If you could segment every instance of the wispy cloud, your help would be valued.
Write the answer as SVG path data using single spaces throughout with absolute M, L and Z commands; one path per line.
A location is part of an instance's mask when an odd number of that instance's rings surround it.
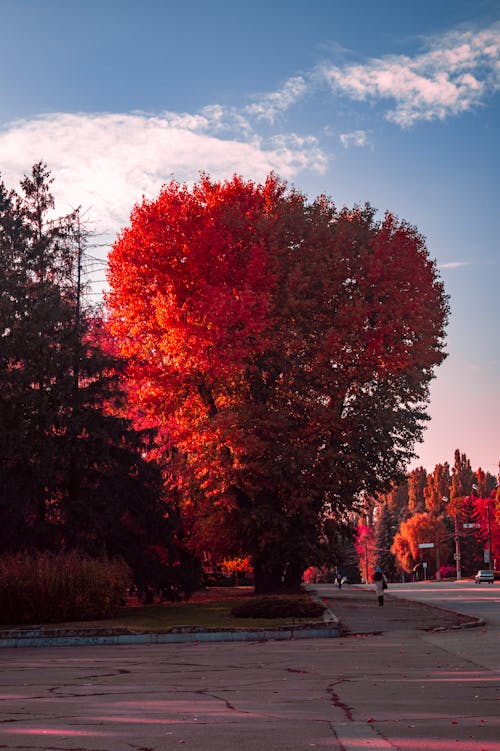
M 99 231 L 114 232 L 128 221 L 131 208 L 143 195 L 155 196 L 162 185 L 173 177 L 182 182 L 195 180 L 202 170 L 217 178 L 227 178 L 236 172 L 245 176 L 262 180 L 271 169 L 290 180 L 302 170 L 321 172 L 326 169 L 326 158 L 315 138 L 285 134 L 266 140 L 256 134 L 245 117 L 235 110 L 214 106 L 205 108 L 196 114 L 166 113 L 162 115 L 135 114 L 54 114 L 11 124 L 0 133 L 0 161 L 2 177 L 8 185 L 15 185 L 32 164 L 42 159 L 47 163 L 56 179 L 54 187 L 60 212 L 80 204 L 88 210 Z
M 411 126 L 419 120 L 443 119 L 469 110 L 481 103 L 485 96 L 500 87 L 500 24 L 495 24 L 491 28 L 480 31 L 456 31 L 429 41 L 425 52 L 412 57 L 406 55 L 392 56 L 371 59 L 365 63 L 341 66 L 325 63 L 317 68 L 317 76 L 328 84 L 334 94 L 342 94 L 359 101 L 372 100 L 390 100 L 396 105 L 386 113 L 387 119 L 403 127 Z
M 295 76 L 288 79 L 283 86 L 279 90 L 265 94 L 257 101 L 245 107 L 245 112 L 249 115 L 273 123 L 278 115 L 286 111 L 299 100 L 305 96 L 310 89 L 310 82 L 302 76 Z
M 464 366 L 463 369 L 466 373 L 470 373 L 475 374 L 483 373 L 485 370 L 484 366 L 474 363 L 469 363 Z
M 397 55 L 385 56 L 354 64 L 339 65 L 326 61 L 312 70 L 292 77 L 278 90 L 264 95 L 257 101 L 245 108 L 245 115 L 273 122 L 301 99 L 326 86 L 334 96 L 345 96 L 358 101 L 369 101 L 389 104 L 385 115 L 386 119 L 406 128 L 419 121 L 440 120 L 466 112 L 480 105 L 486 97 L 500 88 L 500 23 L 486 29 L 453 31 L 427 40 L 422 52 L 412 55 Z
M 362 147 L 371 146 L 369 141 L 367 132 L 363 130 L 356 130 L 351 132 L 345 133 L 340 133 L 339 138 L 341 143 L 344 148 L 357 147 Z
M 471 262 L 461 261 L 457 261 L 453 262 L 449 262 L 443 263 L 438 265 L 439 269 L 454 269 L 466 267 L 472 265 Z

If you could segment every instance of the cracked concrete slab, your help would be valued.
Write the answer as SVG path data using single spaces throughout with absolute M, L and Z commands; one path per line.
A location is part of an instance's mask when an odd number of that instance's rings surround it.
M 384 612 L 385 628 L 377 635 L 373 633 L 373 618 L 380 618 L 376 608 L 365 620 L 366 631 L 358 636 L 351 631 L 347 638 L 235 643 L 199 643 L 2 650 L 0 681 L 0 749 L 28 751 L 167 751 L 183 747 L 197 751 L 301 751 L 321 748 L 330 751 L 386 751 L 390 749 L 414 751 L 500 751 L 500 670 L 487 654 L 494 637 L 487 628 L 474 631 L 431 633 L 397 626 L 406 606 L 398 613 L 396 604 Z M 358 598 L 351 614 L 363 606 Z M 426 624 L 431 611 L 424 610 Z

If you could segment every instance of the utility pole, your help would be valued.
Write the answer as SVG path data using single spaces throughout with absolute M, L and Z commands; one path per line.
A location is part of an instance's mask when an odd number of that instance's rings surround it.
M 456 572 L 456 577 L 458 581 L 462 578 L 461 571 L 461 560 L 460 546 L 458 524 L 458 514 L 455 512 L 454 521 L 455 550 Z
M 455 555 L 454 555 L 456 566 L 456 579 L 460 581 L 462 577 L 461 572 L 461 562 L 460 543 L 458 523 L 458 512 L 455 508 L 454 521 L 454 528 L 455 550 Z M 449 503 L 450 499 L 443 495 L 442 500 L 445 503 Z
M 74 335 L 74 345 L 73 353 L 74 357 L 73 368 L 73 413 L 77 415 L 79 407 L 79 389 L 80 367 L 81 345 L 81 285 L 82 263 L 82 237 L 80 221 L 80 217 L 78 214 L 77 221 L 76 252 L 76 291 L 75 312 Z
M 80 494 L 81 478 L 81 469 L 77 446 L 79 430 L 81 396 L 80 391 L 81 355 L 81 323 L 82 267 L 83 248 L 82 243 L 82 232 L 79 212 L 77 212 L 74 219 L 75 223 L 72 228 L 72 239 L 75 244 L 75 270 L 76 274 L 75 285 L 75 304 L 73 330 L 73 374 L 71 396 L 71 409 L 69 431 L 70 440 L 68 466 L 68 493 L 69 507 L 73 511 L 77 508 Z
M 488 566 L 489 570 L 493 570 L 492 549 L 491 521 L 490 510 L 490 498 L 486 498 L 487 522 L 488 546 Z

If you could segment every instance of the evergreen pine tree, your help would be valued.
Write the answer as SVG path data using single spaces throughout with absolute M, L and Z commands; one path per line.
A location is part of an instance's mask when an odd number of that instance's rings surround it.
M 118 384 L 120 361 L 103 346 L 105 339 L 101 318 L 82 302 L 81 264 L 84 242 L 78 211 L 56 220 L 47 218 L 54 205 L 50 190 L 51 178 L 46 166 L 39 162 L 22 182 L 20 194 L 0 184 L 0 461 L 0 550 L 75 548 L 94 555 L 120 555 L 133 567 L 137 579 L 147 579 L 173 587 L 186 555 L 180 536 L 178 515 L 164 497 L 160 468 L 146 459 L 151 434 L 134 430 L 124 415 L 123 397 Z
M 408 505 L 409 511 L 411 515 L 424 512 L 425 508 L 425 503 L 424 490 L 426 485 L 427 477 L 426 470 L 422 467 L 418 467 L 408 474 L 408 497 L 409 495 Z
M 376 565 L 381 567 L 387 578 L 393 580 L 397 578 L 397 574 L 395 561 L 395 557 L 391 552 L 391 547 L 394 541 L 394 537 L 397 530 L 394 518 L 388 505 L 384 503 L 380 507 L 379 514 L 376 523 L 376 535 L 375 539 L 376 555 Z

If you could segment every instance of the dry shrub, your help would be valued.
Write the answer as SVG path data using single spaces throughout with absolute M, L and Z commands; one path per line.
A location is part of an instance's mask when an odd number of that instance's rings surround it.
M 277 618 L 286 617 L 299 618 L 316 617 L 321 616 L 325 609 L 323 605 L 319 603 L 313 602 L 304 596 L 278 596 L 266 596 L 253 599 L 238 605 L 233 608 L 231 612 L 235 617 L 256 618 Z
M 72 550 L 72 552 L 54 554 L 46 552 L 33 554 L 23 553 L 0 556 L 0 622 L 4 624 L 31 623 L 97 619 L 111 616 L 116 612 L 130 583 L 130 570 L 122 560 L 95 559 Z

